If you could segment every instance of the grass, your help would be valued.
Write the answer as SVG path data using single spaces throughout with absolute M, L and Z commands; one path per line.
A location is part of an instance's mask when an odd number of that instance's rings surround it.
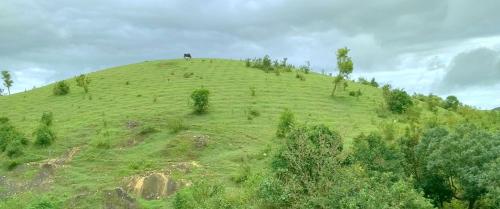
M 256 69 L 245 67 L 244 61 L 213 59 L 194 59 L 189 61 L 181 60 L 171 60 L 151 61 L 112 68 L 88 74 L 92 80 L 87 96 L 72 79 L 65 81 L 71 86 L 71 92 L 63 96 L 52 95 L 53 84 L 22 93 L 0 98 L 0 116 L 9 117 L 14 125 L 33 142 L 32 133 L 39 124 L 39 119 L 43 112 L 52 112 L 54 118 L 53 127 L 58 138 L 49 148 L 39 148 L 30 145 L 16 161 L 25 164 L 22 169 L 1 170 L 0 175 L 21 182 L 30 178 L 21 179 L 22 173 L 35 173 L 38 168 L 34 163 L 60 156 L 75 146 L 81 150 L 63 167 L 56 171 L 51 189 L 45 192 L 47 196 L 60 200 L 65 207 L 76 202 L 76 208 L 100 208 L 104 199 L 101 191 L 122 185 L 125 178 L 151 170 L 160 170 L 176 162 L 195 161 L 201 166 L 182 178 L 194 180 L 208 177 L 223 182 L 229 187 L 235 186 L 231 179 L 242 172 L 241 158 L 247 158 L 243 172 L 258 172 L 266 166 L 269 155 L 265 154 L 281 143 L 275 136 L 279 115 L 286 108 L 291 109 L 299 123 L 324 124 L 340 133 L 348 145 L 355 135 L 377 129 L 382 120 L 394 120 L 390 117 L 385 119 L 378 117 L 375 111 L 382 99 L 381 89 L 350 82 L 346 91 L 339 90 L 334 98 L 330 97 L 333 78 L 315 73 L 300 74 L 303 78 L 297 80 L 295 72 L 282 72 L 279 76 Z M 189 97 L 192 91 L 201 87 L 210 90 L 208 114 L 200 115 L 193 114 Z M 23 192 L 14 196 L 1 197 L 0 208 L 24 208 L 32 201 L 37 200 L 37 192 Z M 210 140 L 205 148 L 199 149 L 193 147 L 192 136 L 201 134 L 209 136 Z M 145 207 L 167 207 L 172 198 L 149 201 L 140 199 L 139 203 Z M 358 99 L 348 95 L 349 90 L 359 90 L 364 93 Z M 138 126 L 127 126 L 128 121 L 136 121 Z M 8 158 L 2 154 L 0 161 L 7 162 Z M 258 89 L 256 94 L 249 93 L 249 89 Z M 248 114 L 252 114 L 252 120 L 248 120 Z M 189 131 L 183 126 L 189 123 Z M 249 106 L 254 112 L 249 113 Z

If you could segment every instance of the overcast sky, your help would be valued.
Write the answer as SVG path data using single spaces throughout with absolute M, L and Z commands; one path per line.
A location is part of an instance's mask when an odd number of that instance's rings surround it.
M 465 103 L 484 109 L 500 106 L 500 0 L 382 0 L 372 1 L 350 0 L 325 1 L 289 0 L 258 0 L 253 1 L 237 0 L 189 0 L 144 0 L 140 1 L 98 0 L 73 1 L 68 0 L 0 0 L 0 69 L 11 70 L 15 82 L 13 90 L 17 92 L 79 74 L 109 67 L 148 60 L 178 58 L 188 51 L 195 57 L 204 57 L 242 59 L 268 54 L 274 58 L 287 57 L 293 64 L 302 64 L 308 60 L 316 71 L 335 71 L 335 49 L 345 46 L 349 47 L 355 66 L 353 78 L 361 76 L 368 78 L 374 77 L 378 80 L 409 91 L 427 94 L 431 92 L 444 97 L 453 94 Z

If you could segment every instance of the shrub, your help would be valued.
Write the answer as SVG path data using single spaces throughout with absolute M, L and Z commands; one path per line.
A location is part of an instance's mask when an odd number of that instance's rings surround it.
M 249 107 L 247 111 L 247 116 L 249 120 L 251 120 L 256 117 L 260 116 L 260 112 L 256 109 L 252 107 Z
M 167 126 L 171 133 L 177 133 L 183 130 L 187 130 L 188 128 L 184 123 L 184 121 L 180 118 L 172 118 L 167 121 Z
M 142 136 L 158 132 L 158 130 L 154 127 L 150 126 L 146 126 L 144 127 L 139 131 L 139 135 L 144 135 Z
M 209 104 L 209 90 L 202 88 L 201 89 L 197 89 L 193 91 L 191 95 L 191 99 L 193 100 L 193 106 L 195 113 L 200 114 L 204 113 L 208 110 Z
M 0 152 L 4 152 L 5 151 L 7 152 L 7 156 L 11 158 L 16 157 L 22 155 L 22 149 L 26 144 L 27 146 L 28 142 L 24 136 L 19 132 L 9 123 L 9 119 L 2 117 L 4 118 L 0 118 Z
M 52 131 L 50 127 L 42 123 L 34 133 L 36 137 L 35 140 L 35 144 L 41 147 L 45 147 L 50 145 L 55 141 L 56 137 L 55 133 Z
M 389 110 L 395 113 L 400 113 L 398 114 L 404 113 L 407 109 L 413 105 L 412 99 L 407 93 L 407 92 L 401 89 L 394 89 L 386 96 L 385 97 Z
M 21 164 L 17 161 L 13 160 L 14 161 L 10 161 L 7 165 L 7 170 L 10 171 L 14 169 L 19 165 Z
M 302 81 L 305 81 L 306 79 L 304 75 L 297 72 L 296 77 L 298 79 Z
M 75 82 L 76 80 L 77 86 L 84 88 L 84 92 L 87 93 L 88 93 L 89 89 L 88 90 L 88 86 L 90 83 L 90 79 L 87 75 L 83 74 L 79 75 L 81 76 L 76 77 Z
M 45 112 L 42 114 L 41 121 L 39 121 L 43 124 L 45 124 L 47 126 L 51 126 L 53 122 L 53 116 L 52 112 Z
M 53 94 L 57 96 L 64 95 L 68 94 L 70 92 L 70 88 L 68 84 L 64 81 L 60 81 L 56 83 L 53 89 Z
M 295 123 L 295 119 L 294 115 L 289 109 L 285 109 L 285 110 L 281 115 L 279 119 L 278 130 L 277 128 L 276 136 L 280 137 L 284 137 L 291 129 Z
M 248 88 L 250 89 L 251 96 L 256 96 L 256 89 L 257 88 L 253 87 Z
M 183 77 L 185 78 L 189 78 L 193 76 L 195 74 L 191 72 L 187 72 L 185 73 L 184 73 Z
M 379 87 L 379 85 L 376 81 L 375 78 L 372 78 L 370 82 L 370 85 L 377 88 Z

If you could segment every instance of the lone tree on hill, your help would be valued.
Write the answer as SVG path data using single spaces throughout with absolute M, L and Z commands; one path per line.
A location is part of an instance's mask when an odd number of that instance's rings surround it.
M 451 95 L 446 98 L 444 106 L 446 109 L 456 111 L 458 107 L 460 104 L 460 103 L 457 97 L 452 95 Z
M 9 72 L 5 70 L 1 72 L 3 81 L 4 81 L 4 85 L 7 89 L 8 91 L 9 96 L 10 94 L 10 87 L 12 87 L 13 81 L 11 78 L 11 76 Z
M 87 75 L 83 74 L 82 74 L 75 78 L 77 85 L 78 86 L 84 88 L 85 93 L 88 93 L 89 89 L 88 90 L 88 86 L 90 83 L 90 79 Z
M 334 77 L 334 86 L 332 91 L 331 96 L 334 96 L 337 88 L 338 83 L 339 84 L 352 73 L 353 69 L 353 63 L 351 57 L 347 56 L 350 50 L 346 47 L 337 50 L 337 67 L 339 71 L 338 75 Z

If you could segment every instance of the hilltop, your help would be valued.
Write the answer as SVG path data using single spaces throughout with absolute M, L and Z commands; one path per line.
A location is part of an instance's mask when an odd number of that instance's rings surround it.
M 23 208 L 44 198 L 56 202 L 66 208 L 99 208 L 120 197 L 138 199 L 125 203 L 136 207 L 154 208 L 171 207 L 175 191 L 201 180 L 220 183 L 236 196 L 243 191 L 235 178 L 239 176 L 243 168 L 255 173 L 267 172 L 272 155 L 283 143 L 282 139 L 276 137 L 276 129 L 281 113 L 286 109 L 290 110 L 300 124 L 316 125 L 322 124 L 340 134 L 347 154 L 352 151 L 353 140 L 359 135 L 390 127 L 395 136 L 403 135 L 411 120 L 409 116 L 381 112 L 381 105 L 384 101 L 382 89 L 350 80 L 346 89 L 340 88 L 336 97 L 331 97 L 332 77 L 312 72 L 297 75 L 296 70 L 276 74 L 245 66 L 243 61 L 217 59 L 194 59 L 190 60 L 168 60 L 150 61 L 107 69 L 88 74 L 90 79 L 89 94 L 78 87 L 72 77 L 66 81 L 70 86 L 70 93 L 63 96 L 52 95 L 53 84 L 10 96 L 0 97 L 0 116 L 9 118 L 12 125 L 30 141 L 22 156 L 12 159 L 4 155 L 0 157 L 4 167 L 0 172 L 1 199 L 0 208 Z M 44 148 L 33 146 L 33 134 L 44 112 L 52 112 L 54 120 L 53 125 L 57 138 L 51 146 Z M 438 124 L 455 124 L 466 120 L 467 116 L 438 107 L 439 111 L 435 114 L 428 110 L 426 101 L 414 98 L 416 106 L 420 108 L 422 121 L 434 120 Z M 190 94 L 199 87 L 210 90 L 208 114 L 199 115 L 193 114 Z M 487 113 L 470 109 L 467 113 L 479 124 L 486 124 Z M 159 191 L 154 185 L 159 182 L 170 187 Z M 352 91 L 363 92 L 360 97 L 350 96 Z

